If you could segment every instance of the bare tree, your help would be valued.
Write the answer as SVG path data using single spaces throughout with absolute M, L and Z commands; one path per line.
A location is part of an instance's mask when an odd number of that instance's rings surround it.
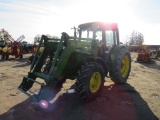
M 144 37 L 142 33 L 135 31 L 133 31 L 130 36 L 128 42 L 129 45 L 142 45 L 144 41 Z
M 41 36 L 38 34 L 34 37 L 34 44 L 41 42 L 40 41 Z
M 8 36 L 9 34 L 7 33 L 9 32 L 3 29 L 1 29 L 0 32 L 0 41 L 4 40 L 5 41 L 9 41 Z

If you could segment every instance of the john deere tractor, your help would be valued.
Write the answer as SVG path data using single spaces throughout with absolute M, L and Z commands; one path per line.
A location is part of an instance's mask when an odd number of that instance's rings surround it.
M 67 79 L 76 80 L 75 85 L 75 90 L 80 96 L 84 100 L 92 100 L 98 96 L 102 89 L 104 85 L 104 80 L 106 76 L 110 77 L 113 82 L 120 84 L 126 83 L 130 73 L 131 65 L 131 59 L 130 54 L 127 48 L 120 43 L 119 38 L 119 32 L 118 27 L 116 23 L 91 22 L 92 23 L 87 23 L 79 25 L 77 29 L 75 28 L 75 32 L 78 28 L 78 35 L 76 34 L 72 37 L 67 34 L 68 33 L 63 32 L 61 38 L 59 39 L 48 38 L 47 36 L 43 35 L 42 36 L 34 58 L 31 65 L 28 75 L 23 77 L 23 80 L 19 87 L 20 90 L 27 94 L 29 90 L 35 82 L 41 84 L 41 89 L 36 97 L 37 101 L 44 100 L 49 101 L 52 93 L 51 91 L 56 88 L 62 85 L 63 81 Z M 41 44 L 44 44 L 44 49 L 40 57 L 38 52 L 40 48 Z M 40 78 L 44 80 L 44 84 L 37 81 L 36 78 Z M 50 95 L 45 94 L 47 93 L 51 93 Z

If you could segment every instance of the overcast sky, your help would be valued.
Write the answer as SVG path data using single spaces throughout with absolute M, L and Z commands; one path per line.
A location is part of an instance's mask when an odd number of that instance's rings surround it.
M 17 39 L 21 34 L 25 35 L 25 40 L 33 44 L 34 37 L 38 34 L 49 34 L 53 35 L 60 36 L 62 32 L 66 32 L 73 36 L 73 30 L 71 29 L 73 26 L 77 26 L 82 23 L 98 21 L 107 22 L 117 22 L 119 26 L 120 34 L 120 39 L 123 43 L 133 30 L 134 30 L 143 34 L 144 36 L 144 44 L 160 44 L 160 0 L 0 0 L 0 29 L 4 28 L 6 30 L 11 34 L 14 39 Z

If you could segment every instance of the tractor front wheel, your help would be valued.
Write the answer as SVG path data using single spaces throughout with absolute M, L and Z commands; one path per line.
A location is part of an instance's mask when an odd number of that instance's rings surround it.
M 103 67 L 99 64 L 94 62 L 92 63 L 87 64 L 83 66 L 82 66 L 81 70 L 78 73 L 78 75 L 77 80 L 75 84 L 76 88 L 76 90 L 80 96 L 83 100 L 92 100 L 96 98 L 99 94 L 101 92 L 102 88 L 104 85 L 104 76 L 105 78 Z

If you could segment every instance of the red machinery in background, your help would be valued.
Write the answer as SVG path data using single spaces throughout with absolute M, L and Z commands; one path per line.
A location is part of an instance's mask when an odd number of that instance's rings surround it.
M 23 35 L 22 35 L 16 40 L 15 40 L 10 36 L 12 35 L 10 35 L 3 30 L 5 29 L 1 29 L 4 31 L 4 38 L 8 40 L 8 42 L 6 46 L 1 50 L 1 59 L 8 59 L 9 57 L 9 55 L 15 56 L 15 58 L 18 58 L 18 56 L 21 60 L 23 58 L 23 54 L 24 52 L 21 41 L 26 37 Z
M 140 52 L 138 53 L 137 60 L 139 62 L 151 62 L 151 59 L 160 57 L 160 51 L 159 47 L 160 49 L 159 45 L 143 45 L 139 46 L 139 48 Z
M 139 53 L 137 59 L 138 62 L 151 62 L 151 52 L 147 51 L 143 51 Z

